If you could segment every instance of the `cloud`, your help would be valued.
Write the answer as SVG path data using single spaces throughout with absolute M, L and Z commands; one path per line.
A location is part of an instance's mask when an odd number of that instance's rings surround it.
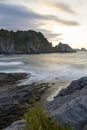
M 53 15 L 46 15 L 48 16 L 44 16 L 49 20 L 51 19 L 54 20 L 54 21 L 66 26 L 76 26 L 81 25 L 76 21 L 71 20 L 73 21 L 70 20 L 65 20 Z
M 0 4 L 0 14 L 6 16 L 6 15 L 11 16 L 15 17 L 14 16 L 21 18 L 29 18 L 27 17 L 32 18 L 38 18 L 42 17 L 38 14 L 28 9 L 24 6 L 20 5 L 15 5 L 9 4 L 11 5 L 5 4 Z
M 39 23 L 36 23 L 35 20 L 44 18 L 40 15 L 36 13 L 31 10 L 30 10 L 24 6 L 20 5 L 7 4 L 1 3 L 0 6 L 0 26 L 1 26 L 8 29 L 12 29 L 16 30 L 22 28 L 20 29 L 28 28 L 26 29 L 31 28 L 36 28 L 38 26 L 39 28 Z
M 59 10 L 65 13 L 74 14 L 76 14 L 76 12 L 67 4 L 59 2 L 52 1 L 42 0 L 37 0 L 41 3 L 43 3 L 41 4 L 51 8 L 52 9 L 53 8 L 57 10 Z
M 20 28 L 22 29 L 26 28 L 24 29 L 28 28 L 35 29 L 40 28 L 41 24 L 47 24 L 46 20 L 47 21 L 54 21 L 63 25 L 68 26 L 75 26 L 79 25 L 79 23 L 75 21 L 69 21 L 69 20 L 67 21 L 56 16 L 52 15 L 42 15 L 31 10 L 26 7 L 27 6 L 17 5 L 9 4 L 1 3 L 0 6 L 0 26 L 7 28 L 20 29 Z
M 40 31 L 50 40 L 57 39 L 59 39 L 62 34 L 58 33 L 54 33 L 50 30 L 42 29 L 39 30 Z M 38 31 L 38 30 L 37 30 L 37 31 Z
M 54 44 L 54 47 L 57 43 L 57 42 L 63 41 L 63 38 L 60 36 L 64 35 L 60 33 L 55 33 L 50 30 L 42 29 L 38 30 L 36 30 L 42 32 L 43 33 L 45 37 L 47 37 L 50 42 L 56 42 L 56 44 Z

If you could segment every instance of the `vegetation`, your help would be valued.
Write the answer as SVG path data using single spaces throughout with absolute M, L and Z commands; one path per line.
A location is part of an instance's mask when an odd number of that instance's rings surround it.
M 13 31 L 10 31 L 2 29 L 0 31 L 0 36 L 6 38 L 13 38 Z
M 24 115 L 24 119 L 28 122 L 29 125 L 24 129 L 27 130 L 71 130 L 70 127 L 65 126 L 67 127 L 63 127 L 59 124 L 58 123 L 56 120 L 54 121 L 51 120 L 51 118 L 49 118 L 48 114 L 45 112 L 44 112 L 42 108 L 37 105 L 36 104 L 33 108 L 29 109 L 29 111 Z

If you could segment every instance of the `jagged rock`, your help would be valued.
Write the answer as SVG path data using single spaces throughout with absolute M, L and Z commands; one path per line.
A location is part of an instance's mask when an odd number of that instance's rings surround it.
M 25 73 L 0 73 L 0 129 L 5 128 L 11 124 L 13 122 L 17 120 L 21 119 L 21 116 L 22 118 L 24 114 L 27 110 L 28 109 L 33 106 L 34 103 L 40 101 L 42 95 L 46 90 L 49 86 L 49 84 L 47 83 L 34 83 L 27 85 L 22 85 L 22 83 L 19 87 L 18 83 L 20 83 L 20 80 L 23 80 L 27 78 L 27 75 L 29 79 L 30 73 L 29 75 Z
M 66 125 L 70 125 L 77 130 L 83 130 L 84 127 L 84 125 L 86 129 L 87 127 L 85 125 L 87 124 L 87 77 L 84 77 L 80 79 L 72 82 L 67 88 L 60 91 L 58 95 L 54 98 L 54 101 L 50 102 L 46 107 L 47 110 L 52 117 L 56 117 L 62 124 Z
M 75 52 L 77 51 L 73 49 L 67 44 L 65 44 L 59 43 L 55 48 L 57 52 L 61 52 L 65 53 L 69 52 L 70 53 Z
M 27 125 L 27 124 L 25 120 L 18 120 L 13 123 L 8 127 L 4 129 L 1 130 L 24 130 L 25 129 Z M 30 129 L 28 129 L 28 130 L 29 130 Z M 26 129 L 26 130 L 27 130 L 27 129 Z
M 25 73 L 0 73 L 0 85 L 1 83 L 5 85 L 6 82 L 6 84 L 10 83 L 11 84 L 12 83 L 13 85 L 15 81 L 16 82 L 25 78 L 27 78 L 27 74 Z

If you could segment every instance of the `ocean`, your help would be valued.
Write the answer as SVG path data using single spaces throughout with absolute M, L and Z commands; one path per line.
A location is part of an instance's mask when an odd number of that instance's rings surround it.
M 80 51 L 76 53 L 58 53 L 44 54 L 26 55 L 0 55 L 0 72 L 11 73 L 18 72 L 16 73 L 22 72 L 29 73 L 32 75 L 21 83 L 24 84 L 29 84 L 33 82 L 43 82 L 54 83 L 57 85 L 54 85 L 50 91 L 47 96 L 47 100 L 52 100 L 54 96 L 56 96 L 58 92 L 61 88 L 67 87 L 71 81 L 79 78 L 83 76 L 87 76 L 87 52 L 85 51 Z

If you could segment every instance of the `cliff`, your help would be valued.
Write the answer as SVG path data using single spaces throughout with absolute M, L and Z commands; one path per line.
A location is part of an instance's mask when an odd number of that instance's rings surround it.
M 27 31 L 16 31 L 18 32 L 9 31 L 2 29 L 0 31 L 0 54 L 29 54 L 44 53 L 60 52 L 74 52 L 76 51 L 71 48 L 71 46 L 70 48 L 68 44 L 63 44 L 61 43 L 55 47 L 52 47 L 52 45 L 44 36 L 41 32 L 36 32 L 31 30 Z
M 60 43 L 55 47 L 55 50 L 58 52 L 67 53 L 70 52 L 68 53 L 76 52 L 76 50 L 72 49 L 68 44 L 64 44 Z
M 1 29 L 0 32 L 0 54 L 25 54 L 40 53 L 47 53 L 52 52 L 52 44 L 49 42 L 48 41 L 43 35 L 42 33 L 33 31 L 32 30 L 26 31 L 16 31 L 18 32 L 9 31 Z

